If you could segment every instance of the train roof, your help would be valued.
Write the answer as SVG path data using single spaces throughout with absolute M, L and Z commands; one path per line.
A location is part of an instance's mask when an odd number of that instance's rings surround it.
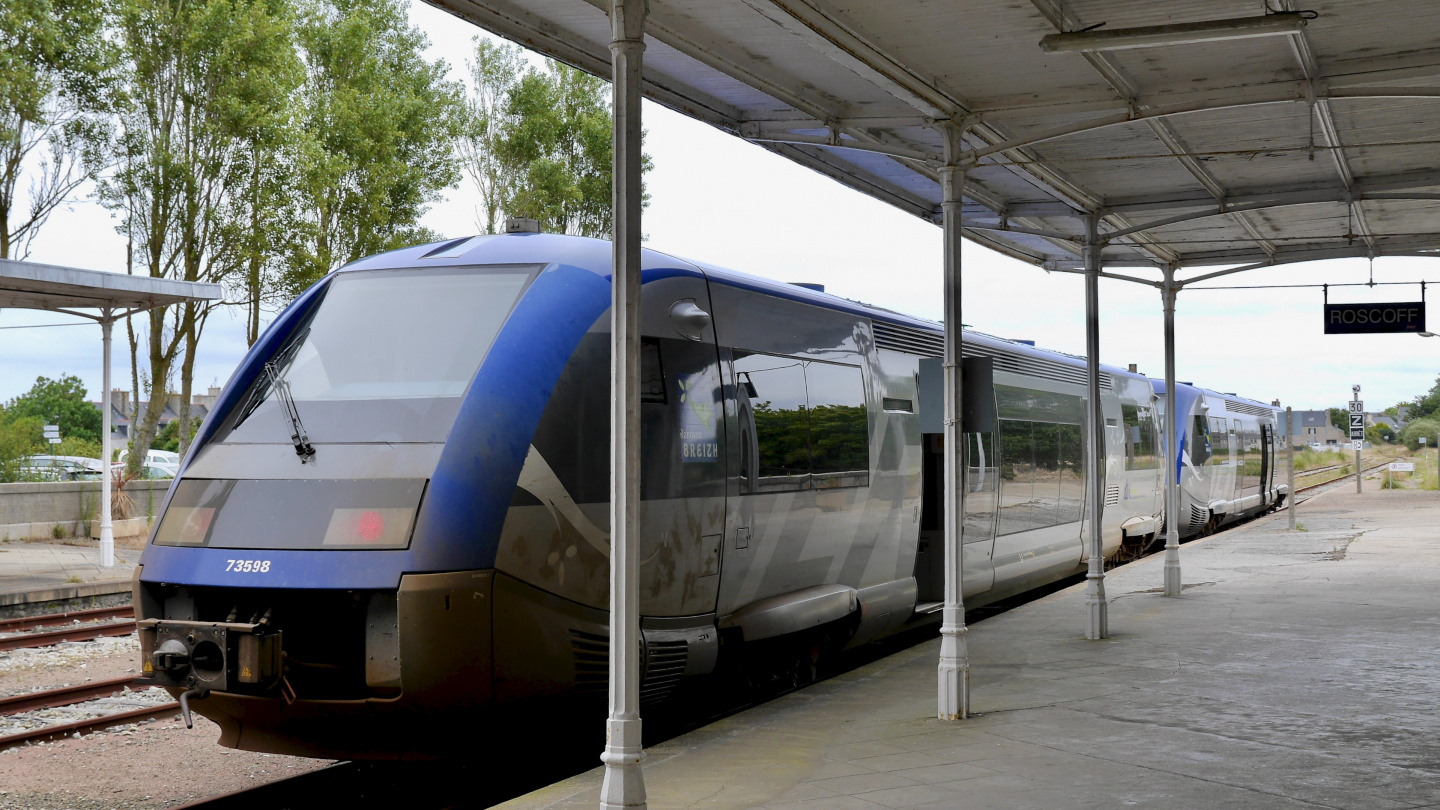
M 537 233 L 474 236 L 402 248 L 358 259 L 337 272 L 361 270 L 421 267 L 431 262 L 450 264 L 568 264 L 608 278 L 611 272 L 612 250 L 610 241 L 585 237 Z M 943 325 L 935 321 L 906 314 L 835 295 L 649 249 L 642 249 L 642 270 L 646 274 L 668 270 L 703 272 L 711 281 L 799 302 L 841 311 L 878 321 L 943 335 Z M 965 342 L 1001 348 L 1008 352 L 1042 358 L 1079 368 L 1087 366 L 1085 358 L 967 329 Z M 1102 363 L 1100 368 L 1113 377 L 1146 380 L 1147 376 Z

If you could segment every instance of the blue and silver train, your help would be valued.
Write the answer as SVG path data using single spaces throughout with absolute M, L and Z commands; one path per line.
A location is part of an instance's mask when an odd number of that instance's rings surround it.
M 578 723 L 605 692 L 608 654 L 608 347 L 611 245 L 604 241 L 540 234 L 471 237 L 399 250 L 357 261 L 319 281 L 281 314 L 242 361 L 194 441 L 134 576 L 144 669 L 221 726 L 221 744 L 250 750 L 345 758 L 453 756 L 457 735 L 431 732 L 547 715 Z M 764 651 L 808 659 L 937 620 L 942 599 L 942 435 L 922 431 L 921 388 L 943 341 L 939 324 L 647 250 L 643 255 L 641 526 L 642 706 L 657 707 L 693 680 Z M 991 385 L 966 387 L 994 413 L 984 431 L 966 434 L 965 601 L 974 607 L 1083 571 L 1087 486 L 1103 486 L 1105 553 L 1148 542 L 1161 528 L 1163 466 L 1159 427 L 1162 398 L 1144 375 L 1103 367 L 1104 481 L 1086 481 L 1084 360 L 967 331 L 964 355 L 989 358 Z M 1285 495 L 1273 480 L 1273 408 L 1183 385 L 1178 400 L 1186 507 L 1181 528 L 1191 534 L 1274 507 Z

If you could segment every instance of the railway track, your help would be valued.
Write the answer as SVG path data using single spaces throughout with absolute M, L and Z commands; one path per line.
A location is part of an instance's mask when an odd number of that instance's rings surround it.
M 119 606 L 12 619 L 0 621 L 0 648 L 0 652 L 21 649 L 51 646 L 68 641 L 84 641 L 107 637 L 127 635 L 135 631 L 136 624 L 133 618 L 133 606 Z M 52 631 L 42 628 L 58 627 Z M 108 619 L 120 619 L 120 621 L 104 621 Z
M 1296 487 L 1296 495 L 1314 490 L 1332 484 L 1349 479 L 1354 475 L 1351 473 L 1346 475 L 1325 481 L 1309 485 Z M 1365 468 L 1361 474 L 1372 472 L 1385 468 L 1391 462 L 1387 461 Z M 1328 468 L 1324 468 L 1306 472 L 1313 473 L 1320 472 L 1324 470 L 1336 469 L 1348 465 L 1335 465 Z M 1297 479 L 1301 474 L 1297 473 Z
M 0 716 L 9 716 L 79 705 L 123 696 L 127 690 L 149 689 L 154 682 L 147 678 L 133 676 L 92 683 L 40 691 L 0 698 Z M 45 741 L 89 733 L 113 726 L 179 714 L 179 703 L 172 701 L 111 712 L 91 717 L 24 730 L 0 737 L 0 750 L 18 745 Z

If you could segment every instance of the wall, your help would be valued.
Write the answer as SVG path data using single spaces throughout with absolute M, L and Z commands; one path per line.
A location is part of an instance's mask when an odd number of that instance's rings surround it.
M 78 536 L 99 537 L 98 509 L 100 498 L 100 481 L 82 482 L 10 483 L 0 485 L 0 540 L 36 540 Z M 131 520 L 113 520 L 113 533 L 118 538 L 147 534 L 154 514 L 158 511 L 172 482 L 168 480 L 130 482 L 124 491 L 132 498 Z

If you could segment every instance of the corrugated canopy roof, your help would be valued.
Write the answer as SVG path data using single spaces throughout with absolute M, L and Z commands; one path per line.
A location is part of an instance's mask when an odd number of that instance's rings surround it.
M 0 259 L 0 308 L 22 308 L 64 311 L 83 309 L 139 310 L 191 301 L 219 300 L 223 295 L 221 285 L 172 280 L 72 268 L 4 259 Z
M 1352 256 L 1433 255 L 1440 250 L 1440 46 L 1440 3 L 1422 0 L 1233 0 L 1023 0 L 1003 3 L 968 0 L 650 0 L 644 67 L 648 97 L 742 137 L 916 215 L 940 222 L 939 167 L 945 143 L 936 121 L 968 124 L 960 165 L 968 165 L 964 212 L 969 237 L 1017 258 L 1053 269 L 1079 269 L 1085 211 L 1102 215 L 1100 231 L 1111 235 L 1102 257 L 1108 267 L 1270 264 Z M 481 27 L 601 76 L 609 76 L 609 24 L 602 0 L 430 0 Z

